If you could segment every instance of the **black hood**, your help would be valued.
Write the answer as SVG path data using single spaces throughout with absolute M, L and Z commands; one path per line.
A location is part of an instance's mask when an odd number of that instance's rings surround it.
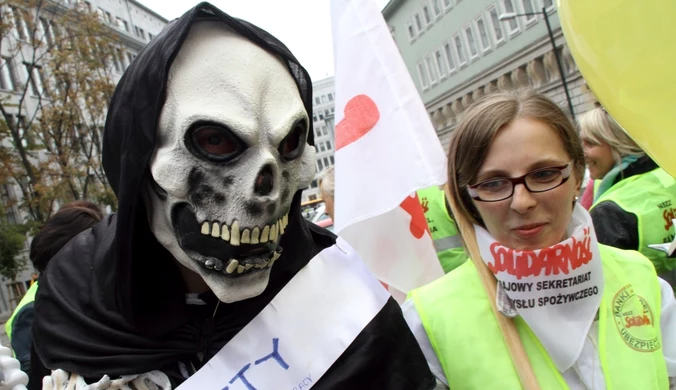
M 183 340 L 176 343 L 167 343 L 159 339 L 148 341 L 148 337 L 182 338 L 174 333 L 194 317 L 193 309 L 185 306 L 185 290 L 178 264 L 164 247 L 158 243 L 150 229 L 141 191 L 144 181 L 149 179 L 149 161 L 154 149 L 156 130 L 165 98 L 169 70 L 192 25 L 201 21 L 220 21 L 262 48 L 284 60 L 295 81 L 307 112 L 312 112 L 312 84 L 307 72 L 283 44 L 265 31 L 249 23 L 229 16 L 208 3 L 201 3 L 173 22 L 142 50 L 118 83 L 110 104 L 104 132 L 103 163 L 107 177 L 118 198 L 118 212 L 71 242 L 51 261 L 47 271 L 41 278 L 36 311 L 34 334 L 36 348 L 42 360 L 50 368 L 57 367 L 88 374 L 116 374 L 116 370 L 89 359 L 94 356 L 117 355 L 121 361 L 136 353 L 149 362 L 160 356 L 163 362 L 194 347 L 194 341 Z M 325 232 L 311 232 L 300 212 L 301 190 L 294 195 L 289 217 L 289 224 L 281 240 L 284 252 L 273 268 L 267 288 L 260 296 L 229 305 L 221 304 L 219 311 L 227 312 L 229 320 L 223 326 L 238 329 L 256 315 L 296 273 L 317 253 L 335 242 L 335 237 Z M 313 145 L 313 133 L 311 121 L 307 141 Z M 203 298 L 210 303 L 216 298 L 209 292 Z M 155 363 L 138 367 L 157 367 Z

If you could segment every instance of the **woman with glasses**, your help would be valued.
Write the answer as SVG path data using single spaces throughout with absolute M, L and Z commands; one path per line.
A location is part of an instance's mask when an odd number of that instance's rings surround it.
M 647 246 L 651 244 L 669 243 L 674 240 L 674 227 L 672 221 L 676 216 L 676 180 L 654 162 L 623 130 L 603 108 L 597 108 L 586 113 L 578 119 L 585 157 L 590 173 L 591 178 L 596 180 L 594 187 L 593 202 L 590 211 L 599 242 L 619 248 L 639 251 L 652 261 L 659 276 L 668 281 L 672 286 L 676 286 L 676 259 L 671 259 L 663 252 Z
M 449 154 L 449 179 L 450 199 L 472 260 L 434 282 L 411 292 L 402 309 L 443 389 L 461 389 L 669 389 L 669 377 L 676 376 L 676 338 L 675 301 L 669 285 L 658 278 L 649 260 L 637 252 L 620 250 L 597 243 L 593 224 L 587 211 L 575 202 L 584 172 L 584 154 L 575 128 L 558 106 L 545 97 L 529 92 L 492 94 L 469 108 L 452 136 Z

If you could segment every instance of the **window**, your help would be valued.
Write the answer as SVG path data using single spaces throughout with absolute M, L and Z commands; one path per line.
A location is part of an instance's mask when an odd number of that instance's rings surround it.
M 124 69 L 120 64 L 117 56 L 116 53 L 115 49 L 113 49 L 112 54 L 113 65 L 116 71 L 120 72 L 121 71 Z
M 47 43 L 49 47 L 53 46 L 54 42 L 52 31 L 50 23 L 45 19 L 40 17 L 39 22 L 39 27 L 44 35 L 44 38 Z
M 133 61 L 135 57 L 136 56 L 131 53 L 127 52 L 127 58 L 130 66 Z
M 331 113 L 334 113 L 335 111 L 334 107 L 333 107 L 330 109 Z
M 447 72 L 445 63 L 443 57 L 443 53 L 441 49 L 440 49 L 435 52 L 435 59 L 436 65 L 439 71 L 440 78 L 444 79 L 447 75 Z
M 499 19 L 497 10 L 495 7 L 491 7 L 488 12 L 490 16 L 490 20 L 492 28 L 491 30 L 493 35 L 494 40 L 496 45 L 504 42 L 505 40 L 504 33 L 502 29 L 502 25 Z
M 313 122 L 317 122 L 317 118 L 316 114 L 313 114 Z
M 308 200 L 311 201 L 315 200 L 317 199 L 317 195 L 315 194 L 310 194 Z
M 426 27 L 427 26 L 429 26 L 432 22 L 431 13 L 430 15 L 429 7 L 426 5 L 424 5 L 422 11 L 423 9 L 423 15 Z
M 0 73 L 0 87 L 4 90 L 15 90 L 16 86 L 16 80 L 13 65 L 11 58 L 3 57 L 0 66 L 1 66 Z
M 330 160 L 332 165 L 336 164 L 335 163 L 334 160 L 334 156 L 332 156 L 334 155 L 330 156 Z
M 315 97 L 315 102 L 316 104 L 320 104 L 321 102 L 320 97 Z
M 432 7 L 435 17 L 439 18 L 442 14 L 442 11 L 440 1 L 442 0 L 431 0 L 432 4 Z
M 150 33 L 148 33 L 149 40 L 153 40 L 155 36 L 156 35 L 154 35 Z
M 420 62 L 417 66 L 418 73 L 419 75 L 419 79 L 423 90 L 427 89 L 429 87 L 429 83 L 427 73 L 426 66 L 425 68 L 424 63 Z
M 452 52 L 452 47 L 450 42 L 446 42 L 444 46 L 444 50 L 449 68 L 448 72 L 450 73 L 454 71 L 456 67 L 455 65 L 455 61 Z
M 324 136 L 328 135 L 328 130 L 327 126 L 322 126 L 322 133 Z
M 542 3 L 546 10 L 550 10 L 554 8 L 554 1 L 552 0 L 543 0 Z
M 513 0 L 501 0 L 500 4 L 502 5 L 503 9 L 503 16 L 512 16 L 516 15 L 515 6 L 514 8 Z M 519 32 L 520 29 L 516 18 L 511 18 L 506 21 L 510 35 L 513 35 Z
M 30 84 L 31 92 L 33 96 L 39 96 L 43 93 L 44 89 L 44 75 L 41 68 L 38 66 L 30 64 L 23 64 L 25 65 L 27 80 L 29 79 L 28 75 L 31 74 L 30 80 Z
M 327 102 L 327 98 L 326 95 L 322 95 L 321 97 L 321 101 L 322 103 L 326 103 Z
M 310 185 L 310 188 L 316 188 L 317 186 L 317 181 L 316 179 L 312 181 Z
M 129 31 L 127 22 L 122 19 L 118 17 L 116 19 L 116 25 L 117 27 L 126 31 Z
M 322 152 L 326 151 L 325 146 L 323 142 L 321 142 L 319 143 L 320 151 Z
M 409 41 L 415 39 L 416 35 L 415 30 L 411 21 L 408 21 L 407 24 L 407 28 L 409 39 Z
M 326 146 L 327 150 L 332 150 L 332 146 L 330 141 L 326 141 Z
M 111 14 L 111 13 L 106 11 L 105 14 L 106 18 L 106 22 L 107 22 L 112 24 L 113 22 L 113 18 Z
M 476 20 L 476 25 L 479 35 L 479 41 L 481 46 L 482 52 L 486 52 L 490 50 L 491 47 L 487 29 L 483 15 Z
M 524 14 L 532 14 L 530 15 L 524 16 L 527 25 L 529 25 L 536 22 L 537 20 L 536 10 L 536 6 L 533 4 L 533 0 L 521 0 L 522 6 L 523 6 Z
M 436 84 L 438 80 L 438 70 L 434 60 L 431 56 L 427 56 L 426 59 L 426 64 L 429 72 L 430 80 L 431 84 Z
M 329 161 L 327 157 L 324 157 L 323 160 L 325 167 L 329 167 Z
M 321 135 L 321 133 L 319 127 L 316 127 L 315 130 L 315 137 L 320 137 Z
M 324 170 L 323 169 L 324 167 L 321 160 L 322 159 L 318 160 L 317 159 L 318 171 Z
M 128 65 L 125 61 L 125 57 L 123 51 L 123 50 L 118 48 L 117 50 L 116 48 L 116 53 L 119 59 L 119 61 L 122 67 L 122 69 L 126 69 Z
M 421 21 L 420 16 L 418 13 L 414 13 L 414 18 L 416 30 L 418 33 L 422 33 L 423 31 L 423 26 Z
M 14 29 L 15 35 L 17 39 L 26 40 L 28 37 L 28 30 L 23 17 L 21 10 L 15 7 L 11 7 L 12 17 L 13 15 Z
M 477 45 L 472 27 L 467 25 L 464 29 L 464 34 L 468 44 L 470 56 L 471 59 L 475 59 L 479 54 Z
M 334 100 L 333 95 L 332 93 L 328 93 L 328 99 L 329 101 L 333 101 Z
M 325 117 L 328 116 L 329 116 L 329 110 L 327 109 L 325 109 L 324 112 Z
M 452 5 L 452 0 L 443 0 L 444 8 L 444 10 L 447 10 L 451 8 L 453 4 Z
M 464 46 L 461 38 L 460 35 L 456 34 L 453 38 L 453 40 L 456 52 L 459 65 L 465 65 L 467 61 Z
M 324 116 L 323 113 L 319 113 L 319 118 L 320 120 L 324 120 Z

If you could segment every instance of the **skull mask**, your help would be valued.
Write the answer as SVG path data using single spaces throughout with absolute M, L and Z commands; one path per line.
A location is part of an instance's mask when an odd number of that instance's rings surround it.
M 295 193 L 309 184 L 314 175 L 314 148 L 307 144 L 309 120 L 296 84 L 287 67 L 282 61 L 221 23 L 200 22 L 193 25 L 169 72 L 165 102 L 160 116 L 155 147 L 150 163 L 151 179 L 145 189 L 151 229 L 158 240 L 184 266 L 198 274 L 222 302 L 234 302 L 260 295 L 267 286 L 271 269 L 281 254 L 280 240 L 289 222 L 288 216 Z

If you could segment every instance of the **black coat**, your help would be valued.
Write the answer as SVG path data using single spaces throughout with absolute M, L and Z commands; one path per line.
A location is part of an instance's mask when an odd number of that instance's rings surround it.
M 138 56 L 119 82 L 111 102 L 104 133 L 103 162 L 107 177 L 118 197 L 118 212 L 75 238 L 53 258 L 41 279 L 35 305 L 34 337 L 30 389 L 39 389 L 42 376 L 50 374 L 48 369 L 62 369 L 79 374 L 94 382 L 106 374 L 112 377 L 161 370 L 169 376 L 174 387 L 186 380 L 181 371 L 191 373 L 203 365 L 264 308 L 292 277 L 318 253 L 335 242 L 335 236 L 325 230 L 308 224 L 300 214 L 300 191 L 295 194 L 289 217 L 289 224 L 281 242 L 284 252 L 273 268 L 267 289 L 257 297 L 229 304 L 221 303 L 214 315 L 217 299 L 211 292 L 199 296 L 208 304 L 200 306 L 186 305 L 184 285 L 176 262 L 166 249 L 157 242 L 148 225 L 145 208 L 140 194 L 143 183 L 147 178 L 158 120 L 164 102 L 168 71 L 192 24 L 200 20 L 221 21 L 259 46 L 283 59 L 296 82 L 307 112 L 312 112 L 311 82 L 307 73 L 283 44 L 264 31 L 246 22 L 230 17 L 208 3 L 202 3 L 170 24 Z M 313 388 L 320 389 L 432 389 L 435 382 L 417 342 L 408 328 L 396 302 L 390 300 Z M 313 131 L 310 127 L 308 143 L 313 144 Z

